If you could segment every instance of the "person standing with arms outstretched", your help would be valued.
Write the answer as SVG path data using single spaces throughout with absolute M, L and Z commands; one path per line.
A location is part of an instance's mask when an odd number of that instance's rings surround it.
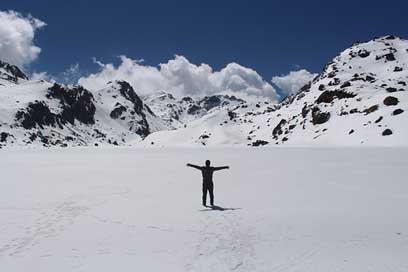
M 207 192 L 208 190 L 210 197 L 210 202 L 211 206 L 214 206 L 214 200 L 213 187 L 214 189 L 213 180 L 213 175 L 214 171 L 222 170 L 225 169 L 229 169 L 229 166 L 213 167 L 212 168 L 210 160 L 206 160 L 205 165 L 206 166 L 199 166 L 188 163 L 187 166 L 190 167 L 195 168 L 201 171 L 203 180 L 202 189 L 202 202 L 203 206 L 207 206 L 206 204 L 206 200 Z

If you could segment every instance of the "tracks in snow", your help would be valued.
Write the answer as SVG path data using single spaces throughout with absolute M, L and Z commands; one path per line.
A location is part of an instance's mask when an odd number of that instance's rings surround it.
M 214 271 L 254 271 L 256 260 L 255 251 L 253 247 L 256 240 L 253 230 L 245 225 L 238 211 L 229 210 L 221 211 L 213 210 L 215 211 L 208 211 L 207 215 L 203 216 L 200 223 L 202 227 L 198 234 L 199 235 L 197 243 L 192 253 L 191 260 L 186 266 L 186 271 Z

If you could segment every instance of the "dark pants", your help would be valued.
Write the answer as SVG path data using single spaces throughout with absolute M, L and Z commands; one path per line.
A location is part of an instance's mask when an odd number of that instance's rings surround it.
M 210 204 L 213 205 L 214 205 L 214 200 L 213 187 L 214 187 L 212 182 L 210 183 L 203 183 L 202 188 L 202 201 L 203 205 L 206 205 L 206 201 L 207 191 L 209 192 L 210 198 Z

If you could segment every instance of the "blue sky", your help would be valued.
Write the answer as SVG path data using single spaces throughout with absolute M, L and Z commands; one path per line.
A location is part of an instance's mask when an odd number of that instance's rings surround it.
M 176 54 L 184 56 L 193 63 L 207 63 L 217 70 L 232 62 L 236 62 L 257 71 L 268 82 L 274 75 L 285 74 L 300 67 L 313 72 L 320 72 L 324 64 L 342 50 L 350 46 L 353 42 L 367 40 L 380 35 L 393 34 L 408 38 L 408 33 L 406 12 L 408 8 L 407 1 L 280 1 L 248 1 L 244 0 L 226 1 L 154 1 L 126 1 L 122 0 L 110 1 L 88 1 L 2 0 L 0 10 L 15 10 L 25 15 L 29 13 L 48 24 L 36 33 L 35 44 L 43 50 L 35 62 L 30 64 L 30 68 L 55 74 L 61 73 L 71 65 L 78 63 L 82 72 L 87 73 L 99 69 L 92 61 L 92 56 L 105 62 L 118 62 L 117 55 L 125 55 L 134 59 L 144 59 L 146 64 L 153 65 L 165 62 Z

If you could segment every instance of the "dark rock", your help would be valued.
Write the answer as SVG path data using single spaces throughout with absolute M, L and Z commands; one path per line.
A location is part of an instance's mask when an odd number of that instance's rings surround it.
M 386 54 L 385 57 L 387 61 L 395 61 L 396 60 L 394 54 L 392 53 L 388 53 L 390 54 Z
M 349 135 L 353 133 L 354 133 L 354 129 L 352 129 L 349 131 Z
M 122 114 L 122 113 L 127 111 L 126 107 L 125 107 L 122 105 L 118 103 L 117 103 L 115 108 L 114 109 L 110 114 L 110 117 L 113 119 L 118 119 Z
M 355 94 L 350 93 L 340 90 L 335 90 L 333 91 L 325 91 L 320 95 L 316 101 L 317 104 L 322 103 L 330 103 L 336 98 L 341 99 L 348 98 L 352 98 L 356 96 Z
M 358 56 L 362 57 L 360 58 L 365 58 L 369 56 L 370 54 L 370 52 L 366 50 L 362 49 L 358 51 Z
M 386 87 L 386 91 L 390 93 L 397 92 L 397 89 L 392 87 L 388 87 L 387 89 Z
M 0 60 L 0 68 L 2 68 L 8 73 L 6 74 L 0 72 L 0 78 L 3 79 L 16 83 L 17 83 L 19 79 L 28 80 L 28 78 L 17 66 L 4 62 Z
M 186 96 L 188 97 L 184 97 L 180 100 L 186 102 L 190 102 L 191 103 L 195 101 L 190 97 Z
M 376 109 L 377 111 L 379 107 L 378 103 L 377 105 L 374 105 L 364 110 L 363 112 L 367 115 L 371 113 L 376 111 Z
M 122 96 L 134 104 L 134 109 L 136 113 L 141 114 L 144 106 L 142 101 L 136 93 L 132 87 L 128 82 L 124 81 L 117 81 L 117 84 L 121 85 L 119 91 Z
M 95 124 L 94 115 L 96 109 L 94 103 L 94 99 L 92 93 L 80 86 L 78 86 L 71 88 L 67 88 L 57 84 L 54 84 L 48 91 L 46 97 L 59 99 L 63 110 L 61 114 L 60 114 L 62 122 L 68 122 L 72 124 L 77 120 L 85 124 Z
M 334 78 L 336 76 L 336 72 L 334 71 L 333 71 L 328 74 L 328 78 Z
M 312 109 L 312 122 L 314 125 L 321 124 L 325 123 L 326 122 L 330 119 L 330 113 L 328 112 L 321 112 L 319 108 L 317 106 Z
M 5 132 L 1 132 L 0 135 L 0 142 L 7 142 L 9 138 L 14 138 L 14 136 L 9 133 Z
M 30 103 L 25 110 L 20 110 L 16 113 L 16 117 L 17 121 L 21 122 L 22 126 L 26 129 L 30 129 L 34 128 L 38 125 L 41 129 L 44 126 L 54 126 L 60 123 L 60 117 L 57 115 L 51 112 L 47 105 L 43 102 L 36 101 L 38 102 Z
M 302 107 L 302 112 L 301 113 L 303 118 L 305 118 L 310 110 L 307 106 L 308 105 L 304 105 L 303 109 Z
M 202 109 L 201 107 L 196 105 L 192 105 L 187 111 L 188 114 L 195 114 Z
M 284 127 L 287 123 L 287 120 L 285 119 L 281 119 L 281 120 L 275 128 L 273 129 L 272 134 L 274 138 L 276 138 L 283 133 L 283 125 Z
M 380 59 L 384 58 L 388 61 L 394 61 L 396 60 L 394 55 L 393 53 L 389 53 L 381 56 L 376 56 L 376 60 L 380 60 Z
M 142 120 L 135 122 L 139 125 L 134 130 L 134 132 L 143 138 L 150 134 L 150 128 L 148 123 L 146 119 L 144 117 Z M 131 129 L 132 131 L 132 128 Z
M 221 100 L 221 96 L 215 95 L 213 96 L 205 97 L 205 98 L 199 101 L 199 104 L 208 111 L 209 110 L 213 108 L 218 107 L 220 106 L 222 101 Z
M 255 147 L 259 146 L 263 146 L 268 144 L 270 142 L 262 140 L 257 140 L 251 144 L 253 145 L 251 146 L 255 146 Z
M 320 84 L 318 88 L 318 90 L 323 91 L 325 89 L 325 85 L 324 84 Z
M 350 85 L 352 84 L 348 81 L 344 82 L 340 87 L 340 88 L 344 88 L 352 86 Z
M 374 122 L 377 123 L 378 123 L 382 121 L 383 117 L 381 116 Z
M 372 83 L 376 81 L 377 80 L 373 77 L 368 75 L 365 77 L 365 80 Z
M 190 114 L 196 114 L 202 109 L 201 107 L 196 105 L 192 105 L 189 109 L 188 107 L 187 113 Z
M 389 96 L 385 98 L 383 102 L 386 106 L 393 106 L 398 104 L 399 102 L 398 98 L 390 96 Z
M 339 78 L 335 78 L 327 84 L 330 86 L 335 86 L 340 84 L 340 79 Z
M 206 139 L 210 138 L 210 136 L 206 134 L 201 134 L 203 135 L 200 135 L 199 139 Z
M 306 84 L 301 88 L 300 89 L 298 93 L 309 92 L 311 87 L 311 82 L 310 82 Z
M 236 113 L 232 111 L 228 111 L 228 115 L 230 119 L 231 120 L 235 119 L 237 115 Z
M 394 72 L 398 72 L 403 71 L 403 68 L 395 66 L 397 67 L 394 68 Z
M 383 136 L 387 136 L 393 134 L 392 130 L 388 129 L 385 129 L 382 133 Z
M 405 111 L 401 109 L 397 109 L 393 111 L 392 115 L 398 115 L 404 112 Z

